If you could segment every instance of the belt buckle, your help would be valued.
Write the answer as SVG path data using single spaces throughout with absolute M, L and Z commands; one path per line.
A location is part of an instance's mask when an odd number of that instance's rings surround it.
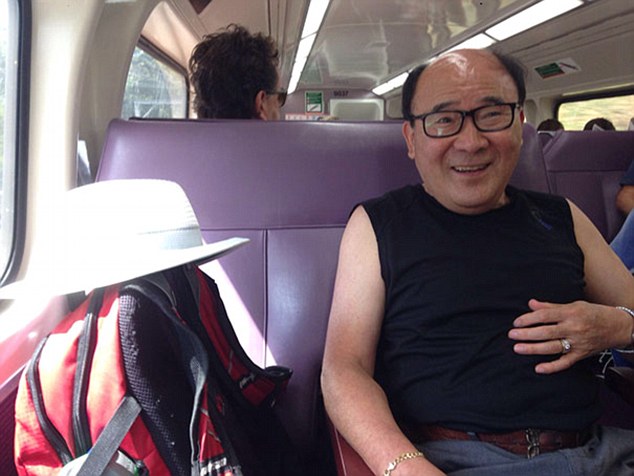
M 540 444 L 539 440 L 541 431 L 537 429 L 531 429 L 533 428 L 525 430 L 525 434 L 527 443 L 527 459 L 534 458 L 540 454 Z

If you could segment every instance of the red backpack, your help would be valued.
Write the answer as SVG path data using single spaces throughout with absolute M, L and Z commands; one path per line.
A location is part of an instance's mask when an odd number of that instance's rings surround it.
M 93 291 L 65 322 L 41 343 L 22 375 L 16 402 L 15 460 L 19 475 L 124 475 L 212 475 L 232 476 L 302 474 L 291 440 L 271 410 L 276 400 L 286 387 L 292 371 L 283 367 L 260 368 L 250 360 L 240 345 L 228 319 L 215 283 L 197 268 L 186 265 L 143 278 Z

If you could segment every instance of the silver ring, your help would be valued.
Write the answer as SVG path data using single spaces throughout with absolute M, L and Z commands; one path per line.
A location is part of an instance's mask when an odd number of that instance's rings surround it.
M 560 341 L 562 348 L 562 354 L 566 354 L 570 352 L 572 348 L 572 345 L 569 340 L 565 338 L 561 338 Z

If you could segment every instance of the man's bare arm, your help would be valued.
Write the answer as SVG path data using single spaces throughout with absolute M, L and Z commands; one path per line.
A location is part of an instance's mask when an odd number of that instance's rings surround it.
M 376 351 L 383 318 L 385 289 L 381 276 L 377 245 L 370 221 L 365 211 L 360 206 L 353 213 L 343 235 L 323 363 L 322 386 L 326 408 L 331 419 L 341 434 L 361 456 L 375 474 L 382 474 L 390 462 L 403 453 L 416 451 L 415 447 L 401 432 L 392 415 L 384 392 L 373 378 Z M 443 474 L 422 457 L 406 460 L 399 464 L 396 474 L 404 476 L 408 474 L 437 476 Z

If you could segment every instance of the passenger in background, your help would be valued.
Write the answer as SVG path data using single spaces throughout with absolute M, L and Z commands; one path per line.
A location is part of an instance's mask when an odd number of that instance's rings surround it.
M 634 208 L 634 159 L 628 169 L 621 179 L 620 183 L 621 187 L 616 198 L 616 206 L 624 215 L 628 215 Z
M 537 131 L 553 131 L 564 130 L 564 127 L 562 123 L 556 119 L 550 118 L 541 122 L 537 127 Z
M 616 199 L 616 207 L 627 217 L 622 227 L 611 243 L 611 246 L 624 263 L 626 267 L 634 273 L 634 176 L 634 159 L 629 168 L 621 180 L 621 188 L 618 193 Z
M 632 346 L 634 311 L 619 306 L 634 307 L 634 280 L 580 208 L 561 197 L 519 190 L 507 185 L 520 155 L 525 94 L 524 69 L 511 58 L 483 50 L 457 50 L 411 72 L 403 88 L 403 132 L 410 157 L 424 180 L 362 203 L 353 210 L 342 239 L 323 363 L 322 384 L 325 406 L 334 424 L 376 474 L 430 476 L 629 475 L 634 467 L 634 432 L 595 425 L 601 412 L 597 379 L 592 375 L 586 358 L 606 348 Z
M 281 114 L 280 110 L 286 99 L 286 92 L 280 90 L 278 69 L 279 53 L 274 40 L 261 34 L 252 34 L 242 26 L 231 24 L 226 28 L 207 36 L 195 47 L 189 60 L 190 78 L 195 91 L 194 106 L 198 118 L 229 118 L 279 120 Z
M 585 125 L 583 129 L 585 131 L 591 130 L 610 131 L 614 131 L 615 128 L 612 122 L 605 118 L 596 118 L 588 121 Z
M 634 276 L 634 159 L 620 182 L 621 188 L 616 198 L 616 203 L 617 207 L 626 217 L 626 218 L 621 228 L 610 244 L 613 249 Z M 613 349 L 612 353 L 615 365 L 634 367 L 634 354 L 630 353 L 623 353 Z

